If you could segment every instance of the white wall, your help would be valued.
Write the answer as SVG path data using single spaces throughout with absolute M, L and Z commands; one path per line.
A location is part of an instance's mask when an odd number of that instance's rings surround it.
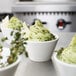
M 14 2 L 14 0 L 0 0 L 0 13 L 11 13 L 11 8 Z

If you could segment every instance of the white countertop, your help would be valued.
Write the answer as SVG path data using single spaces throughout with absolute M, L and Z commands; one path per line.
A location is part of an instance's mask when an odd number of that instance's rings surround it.
M 16 74 L 15 72 L 15 76 L 57 76 L 53 65 L 51 61 L 51 60 L 47 62 L 34 62 L 29 59 L 30 58 L 26 58 L 22 60 L 18 68 L 17 69 Z M 58 34 L 60 38 L 57 44 L 56 49 L 59 49 L 61 47 L 66 47 L 69 43 L 72 37 L 75 33 L 58 33 Z
M 51 76 L 56 76 L 56 74 L 52 63 L 50 62 L 52 61 L 46 62 L 39 62 L 41 63 L 31 61 L 30 59 L 26 59 L 25 61 L 21 62 L 16 72 L 15 76 L 48 76 L 53 75 Z

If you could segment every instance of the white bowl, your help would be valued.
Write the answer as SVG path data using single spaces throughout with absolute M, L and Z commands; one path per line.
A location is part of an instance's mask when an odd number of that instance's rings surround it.
M 17 60 L 13 63 L 7 66 L 2 67 L 2 69 L 0 66 L 0 76 L 14 76 L 14 74 L 20 61 L 20 55 Z M 6 63 L 7 61 L 8 56 L 10 56 L 10 49 L 6 47 L 3 47 L 3 51 L 0 53 L 3 57 L 0 61 L 0 63 Z
M 0 69 L 0 76 L 14 76 L 16 70 L 20 61 L 20 58 L 18 58 L 17 61 L 8 66 L 1 68 Z
M 57 35 L 55 35 L 56 39 L 54 40 L 41 42 L 29 41 L 27 41 L 26 48 L 27 53 L 28 51 L 29 58 L 33 61 L 41 62 L 50 60 L 51 56 L 52 53 L 55 47 L 58 40 L 59 39 Z
M 76 76 L 76 64 L 70 64 L 60 61 L 57 57 L 57 53 L 55 52 L 52 57 L 52 60 L 55 68 L 58 76 Z

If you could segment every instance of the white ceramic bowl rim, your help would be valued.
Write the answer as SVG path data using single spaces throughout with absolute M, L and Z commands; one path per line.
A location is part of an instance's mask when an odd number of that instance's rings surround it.
M 61 61 L 57 58 L 57 52 L 54 52 L 52 58 L 56 61 L 58 61 L 56 62 L 62 64 L 60 65 L 65 65 L 67 67 L 72 67 L 76 68 L 76 64 L 71 64 Z
M 55 34 L 52 35 L 54 35 L 56 39 L 48 41 L 41 41 L 43 42 L 39 41 L 26 41 L 26 43 L 47 43 L 57 41 L 59 38 L 59 36 Z
M 20 61 L 20 56 L 19 56 L 16 62 L 13 63 L 5 67 L 1 68 L 0 67 L 0 71 L 4 71 L 13 67 L 19 63 Z

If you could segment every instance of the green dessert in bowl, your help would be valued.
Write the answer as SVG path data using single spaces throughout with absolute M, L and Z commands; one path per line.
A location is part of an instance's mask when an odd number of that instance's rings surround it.
M 62 48 L 56 52 L 55 51 L 52 57 L 52 60 L 53 62 L 58 75 L 59 76 L 75 76 L 76 74 L 76 70 L 75 72 L 76 68 L 76 35 L 74 35 L 70 43 L 66 48 Z
M 19 19 L 15 17 L 11 17 L 11 19 L 8 19 L 8 16 L 2 21 L 1 28 L 3 36 L 0 41 L 1 41 L 2 45 L 3 46 L 5 46 L 3 44 L 7 42 L 6 47 L 3 47 L 2 50 L 0 53 L 1 56 L 0 57 L 1 58 L 0 61 L 1 61 L 0 64 L 0 76 L 14 76 L 14 74 L 20 61 L 21 56 L 23 53 L 24 50 L 25 52 L 25 46 L 24 48 L 23 41 L 24 41 L 21 36 L 21 29 L 22 25 L 20 20 Z M 7 45 L 8 44 L 10 45 Z
M 58 36 L 52 33 L 46 28 L 44 26 L 41 22 L 40 20 L 36 20 L 34 25 L 30 26 L 29 29 L 26 25 L 26 30 L 27 28 L 28 32 L 27 31 L 24 38 L 26 39 L 26 44 L 27 42 L 26 46 L 26 50 L 28 53 L 29 57 L 31 60 L 39 62 L 46 61 L 50 60 L 50 57 L 54 49 L 59 38 L 58 37 Z
M 76 34 L 72 39 L 71 43 L 68 45 L 68 47 L 61 49 L 57 55 L 58 59 L 66 63 L 72 64 L 76 64 Z

